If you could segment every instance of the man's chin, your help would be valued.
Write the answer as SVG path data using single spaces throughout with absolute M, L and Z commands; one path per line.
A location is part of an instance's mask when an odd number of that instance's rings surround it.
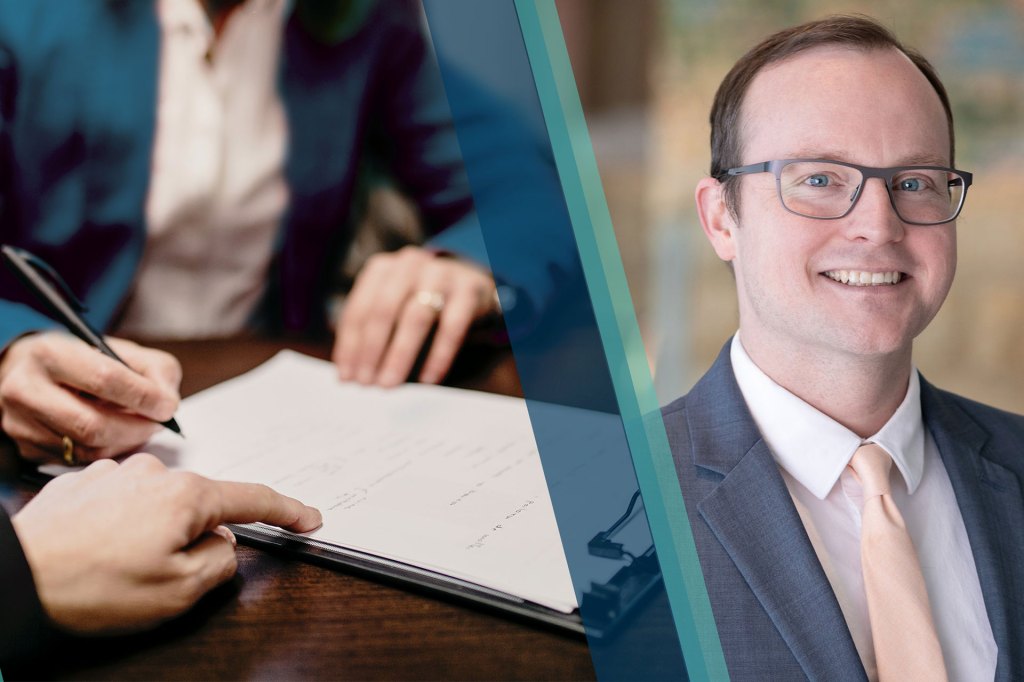
M 854 333 L 849 333 L 844 329 L 835 331 L 831 339 L 825 340 L 825 347 L 834 349 L 838 353 L 863 359 L 864 361 L 879 360 L 907 355 L 911 352 L 914 335 L 907 333 L 902 333 L 893 329 L 868 329 L 862 328 Z

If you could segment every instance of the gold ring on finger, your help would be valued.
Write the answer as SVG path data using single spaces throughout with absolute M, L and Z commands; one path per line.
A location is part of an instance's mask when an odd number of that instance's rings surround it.
M 62 455 L 63 461 L 69 466 L 77 466 L 78 462 L 75 453 L 75 447 L 74 442 L 68 435 L 63 435 L 61 441 L 63 450 Z
M 442 310 L 445 304 L 445 296 L 441 291 L 424 290 L 420 290 L 414 293 L 413 299 L 415 302 L 431 309 L 434 313 L 439 314 Z

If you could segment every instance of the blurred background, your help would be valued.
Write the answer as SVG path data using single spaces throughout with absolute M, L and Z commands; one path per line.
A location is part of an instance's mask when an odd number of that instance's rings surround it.
M 769 32 L 831 13 L 859 12 L 875 17 L 933 62 L 950 93 L 957 127 L 957 167 L 973 172 L 975 180 L 958 223 L 959 263 L 955 284 L 941 312 L 915 345 L 915 361 L 925 376 L 939 386 L 1012 411 L 1024 413 L 1024 134 L 1024 1 L 913 0 L 909 1 L 777 0 L 770 3 L 745 0 L 556 0 L 636 311 L 661 403 L 684 394 L 709 366 L 738 323 L 732 278 L 703 237 L 693 205 L 693 188 L 709 167 L 709 111 L 717 85 L 737 58 Z

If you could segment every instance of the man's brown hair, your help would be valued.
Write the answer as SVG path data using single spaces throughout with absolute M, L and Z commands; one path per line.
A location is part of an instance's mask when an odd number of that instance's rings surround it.
M 718 88 L 711 112 L 711 176 L 720 179 L 724 186 L 725 202 L 734 216 L 738 210 L 736 177 L 722 175 L 727 169 L 741 165 L 741 111 L 746 92 L 755 76 L 765 67 L 811 48 L 838 45 L 863 50 L 894 48 L 906 55 L 929 81 L 938 95 L 945 111 L 949 130 L 950 160 L 952 165 L 954 156 L 953 116 L 947 93 L 934 68 L 919 52 L 902 44 L 893 33 L 873 19 L 863 15 L 835 15 L 782 30 L 770 36 L 754 47 L 736 62 Z

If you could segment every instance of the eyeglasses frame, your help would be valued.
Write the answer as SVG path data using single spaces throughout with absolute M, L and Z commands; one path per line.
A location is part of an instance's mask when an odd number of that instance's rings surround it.
M 714 177 L 720 182 L 731 177 L 769 172 L 775 176 L 777 195 L 783 208 L 788 212 L 803 217 L 820 220 L 834 220 L 845 218 L 857 205 L 867 179 L 876 178 L 883 180 L 890 203 L 897 216 L 902 222 L 912 225 L 930 226 L 946 224 L 957 219 L 961 212 L 966 198 L 967 192 L 973 181 L 972 173 L 948 167 L 921 165 L 902 166 L 882 168 L 865 166 L 831 159 L 809 158 L 776 159 L 774 160 L 726 169 Z M 827 217 L 809 216 L 790 209 L 783 199 L 781 185 L 781 172 L 786 165 L 799 162 L 819 162 L 845 166 L 859 171 L 864 181 L 860 184 L 846 211 L 839 216 Z M 938 222 L 919 222 L 904 219 L 896 205 L 891 184 L 893 177 L 899 172 L 908 170 L 934 170 L 952 172 L 960 176 L 964 185 L 959 204 L 951 218 Z

